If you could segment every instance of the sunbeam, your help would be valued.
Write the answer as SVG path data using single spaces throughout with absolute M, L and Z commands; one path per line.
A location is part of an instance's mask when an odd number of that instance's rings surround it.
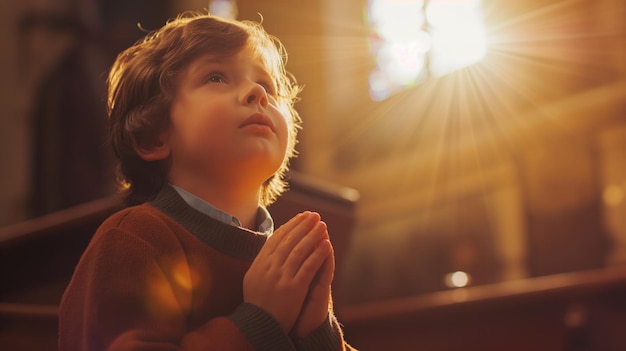
M 326 19 L 338 33 L 330 39 L 333 50 L 324 54 L 325 63 L 333 65 L 331 82 L 319 96 L 321 100 L 337 101 L 334 96 L 350 97 L 340 100 L 330 107 L 335 130 L 331 130 L 337 170 L 341 177 L 366 190 L 377 202 L 394 201 L 394 197 L 378 198 L 389 191 L 401 192 L 406 188 L 427 188 L 432 199 L 450 195 L 445 184 L 469 171 L 483 173 L 495 164 L 515 161 L 527 143 L 546 142 L 556 132 L 567 138 L 569 126 L 550 123 L 550 115 L 540 113 L 544 104 L 566 97 L 580 90 L 607 83 L 610 76 L 604 73 L 612 68 L 595 60 L 604 50 L 597 42 L 617 33 L 600 33 L 587 25 L 590 21 L 585 15 L 588 5 L 585 1 L 568 0 L 555 3 L 535 1 L 531 4 L 517 4 L 515 10 L 498 1 L 482 1 L 489 47 L 487 55 L 481 62 L 443 77 L 430 79 L 387 100 L 376 103 L 362 95 L 363 89 L 350 95 L 345 90 L 355 90 L 354 82 L 366 82 L 363 77 L 375 63 L 363 38 L 364 30 L 348 19 L 334 23 L 339 14 Z M 537 131 L 530 115 L 544 119 L 551 131 Z M 362 175 L 362 167 L 371 164 L 382 165 Z M 401 166 L 392 166 L 397 163 L 397 159 L 405 159 Z M 349 27 L 350 35 L 340 32 Z M 393 183 L 382 181 L 393 176 Z M 376 184 L 376 190 L 367 184 Z M 300 45 L 291 48 L 299 51 Z
M 577 171 L 571 155 L 559 155 L 570 147 L 573 153 L 580 153 L 580 166 L 589 168 L 595 161 L 589 160 L 596 126 L 618 119 L 617 107 L 624 98 L 626 28 L 620 15 L 606 9 L 625 9 L 614 0 L 611 5 L 591 0 L 538 0 L 516 1 L 492 0 L 436 0 L 446 6 L 465 2 L 480 5 L 485 51 L 474 64 L 441 74 L 435 72 L 437 56 L 427 52 L 424 65 L 406 66 L 429 71 L 417 79 L 413 72 L 404 72 L 395 90 L 385 99 L 371 95 L 370 74 L 374 71 L 385 72 L 371 37 L 409 41 L 419 37 L 413 30 L 430 32 L 430 23 L 402 25 L 401 19 L 413 15 L 391 16 L 395 32 L 380 31 L 373 27 L 385 21 L 362 16 L 370 9 L 368 0 L 326 1 L 319 7 L 312 7 L 288 20 L 302 25 L 302 31 L 291 31 L 281 36 L 291 56 L 290 66 L 306 86 L 301 105 L 305 124 L 300 165 L 303 171 L 355 187 L 361 192 L 357 232 L 375 244 L 396 240 L 393 245 L 415 236 L 432 234 L 431 241 L 444 240 L 432 233 L 464 233 L 471 224 L 466 224 L 472 215 L 487 217 L 490 224 L 480 230 L 495 236 L 505 229 L 519 236 L 509 240 L 522 243 L 527 229 L 523 228 L 531 213 L 540 212 L 556 203 L 566 209 L 566 201 L 580 201 L 562 189 L 567 186 L 583 187 L 570 190 L 572 194 L 587 194 L 586 201 L 595 201 L 590 194 L 592 174 L 588 169 Z M 472 41 L 451 26 L 456 33 L 444 58 L 460 62 L 473 56 L 455 51 Z M 389 0 L 390 6 L 415 4 L 428 6 L 429 1 Z M 387 262 L 376 261 L 377 271 L 386 272 Z M 280 14 L 294 16 L 288 9 L 277 9 L 274 18 Z M 545 196 L 545 204 L 540 192 L 553 190 L 557 196 Z M 373 260 L 376 255 L 363 251 L 363 260 Z M 508 272 L 528 271 L 518 267 L 507 267 Z M 398 73 L 398 67 L 392 67 L 392 75 Z M 569 174 L 558 174 L 561 168 Z

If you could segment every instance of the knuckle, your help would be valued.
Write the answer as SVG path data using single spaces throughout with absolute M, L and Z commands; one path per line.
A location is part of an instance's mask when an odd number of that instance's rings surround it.
M 265 277 L 271 281 L 280 281 L 281 277 L 281 273 L 279 270 L 275 269 L 272 268 L 274 267 L 267 267 L 269 268 L 265 270 Z

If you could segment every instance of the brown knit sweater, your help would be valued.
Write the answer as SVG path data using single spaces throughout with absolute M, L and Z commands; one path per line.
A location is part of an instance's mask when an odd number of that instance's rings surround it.
M 331 313 L 325 323 L 304 340 L 294 340 L 284 333 L 276 320 L 261 308 L 243 302 L 242 284 L 244 275 L 266 240 L 263 235 L 225 224 L 201 213 L 188 206 L 172 187 L 166 186 L 152 202 L 125 209 L 113 215 L 101 225 L 82 257 L 61 302 L 59 321 L 59 349 L 63 351 L 86 350 L 273 350 L 346 350 L 351 348 L 344 343 L 339 325 Z

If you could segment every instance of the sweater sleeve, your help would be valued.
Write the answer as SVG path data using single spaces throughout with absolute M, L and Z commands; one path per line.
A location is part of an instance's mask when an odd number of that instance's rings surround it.
M 83 350 L 87 351 L 104 350 L 152 351 L 187 350 L 219 351 L 234 350 L 248 351 L 257 350 L 296 350 L 291 341 L 269 314 L 257 308 L 243 304 L 229 316 L 213 318 L 194 330 L 187 330 L 187 320 L 191 306 L 191 293 L 186 293 L 176 283 L 176 277 L 166 270 L 163 255 L 142 238 L 118 227 L 110 227 L 95 237 L 81 259 L 62 300 L 59 315 L 59 351 Z

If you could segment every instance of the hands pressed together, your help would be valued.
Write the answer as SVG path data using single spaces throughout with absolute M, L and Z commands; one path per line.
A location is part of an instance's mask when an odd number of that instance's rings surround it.
M 296 216 L 282 226 L 269 238 L 246 274 L 243 283 L 244 301 L 262 308 L 273 316 L 280 324 L 286 333 L 292 333 L 299 338 L 303 338 L 322 325 L 328 316 L 330 299 L 330 288 L 334 272 L 334 256 L 326 225 L 317 213 L 305 212 Z

